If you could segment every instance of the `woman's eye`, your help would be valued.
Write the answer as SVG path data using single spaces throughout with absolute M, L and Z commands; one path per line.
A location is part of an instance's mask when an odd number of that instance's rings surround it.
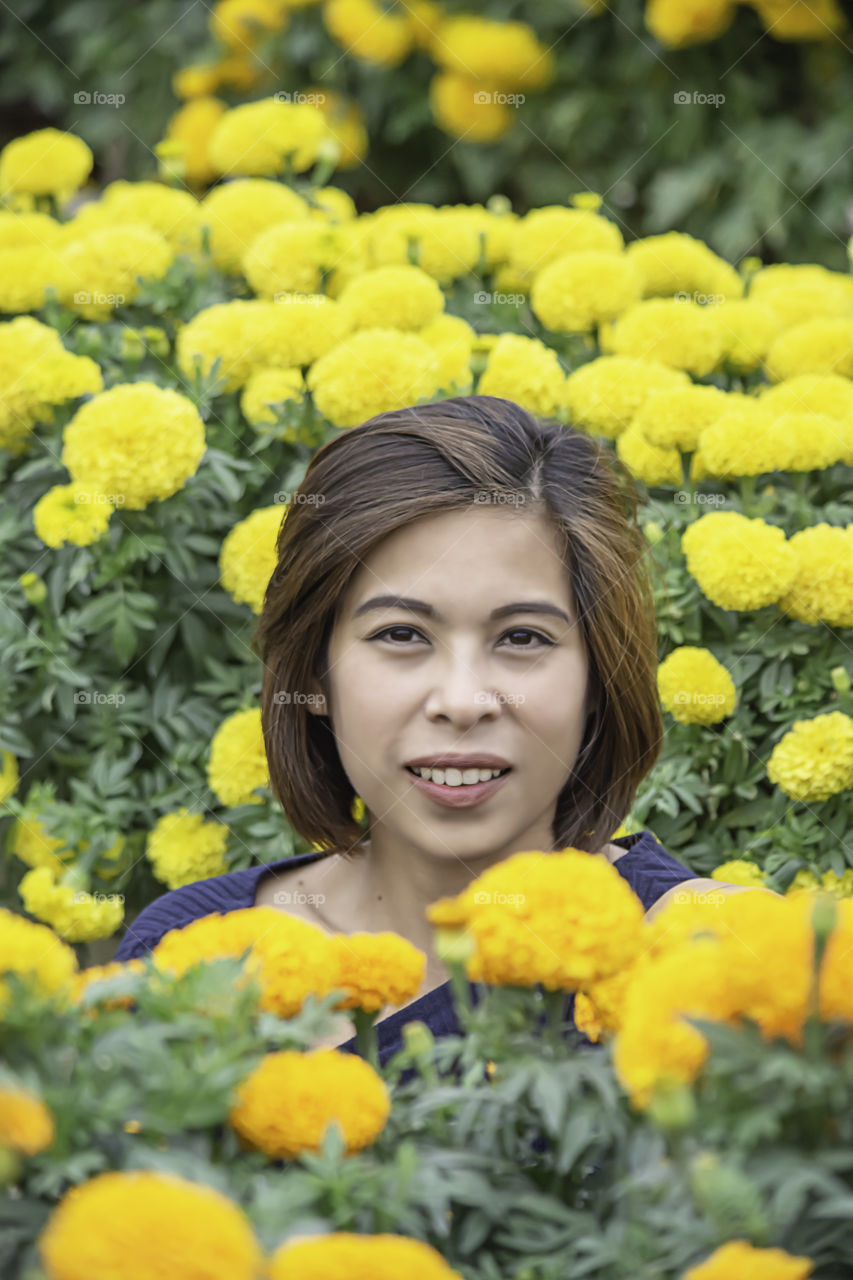
M 416 628 L 400 625 L 385 628 L 367 639 L 372 640 L 388 639 L 399 647 L 407 647 L 405 641 L 401 641 L 392 639 L 392 633 L 405 633 L 409 635 L 420 635 Z M 548 646 L 553 646 L 555 642 L 541 634 L 528 628 L 516 628 L 505 633 L 503 638 L 507 636 L 521 636 L 527 639 L 531 637 Z M 523 644 L 512 644 L 508 646 L 522 649 L 534 648 L 530 643 Z

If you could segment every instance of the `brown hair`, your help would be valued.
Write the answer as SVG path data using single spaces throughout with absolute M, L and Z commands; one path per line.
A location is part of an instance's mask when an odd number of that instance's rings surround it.
M 651 584 L 643 560 L 649 547 L 637 523 L 637 495 L 632 476 L 614 454 L 587 434 L 554 421 L 540 420 L 512 401 L 487 395 L 466 395 L 380 414 L 330 440 L 315 454 L 289 504 L 277 540 L 277 560 L 251 646 L 263 662 L 261 709 L 271 786 L 292 826 L 305 840 L 327 850 L 348 851 L 364 834 L 350 813 L 355 793 L 341 763 L 328 717 L 309 713 L 304 701 L 284 699 L 277 691 L 323 689 L 329 643 L 340 599 L 362 561 L 380 540 L 426 515 L 463 508 L 495 493 L 547 518 L 558 533 L 589 655 L 591 708 L 574 771 L 558 796 L 553 826 L 554 848 L 602 849 L 629 810 L 638 785 L 654 765 L 663 744 L 663 727 L 656 684 L 656 628 Z

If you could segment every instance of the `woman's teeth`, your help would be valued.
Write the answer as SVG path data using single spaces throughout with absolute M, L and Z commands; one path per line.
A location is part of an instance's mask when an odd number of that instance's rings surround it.
M 508 770 L 498 769 L 493 770 L 472 768 L 463 770 L 453 768 L 433 769 L 423 767 L 409 769 L 423 778 L 438 784 L 453 787 L 471 785 L 484 782 L 499 776 Z

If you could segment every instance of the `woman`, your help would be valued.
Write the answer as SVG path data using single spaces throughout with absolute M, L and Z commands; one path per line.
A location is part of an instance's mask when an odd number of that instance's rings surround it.
M 129 928 L 116 957 L 142 956 L 169 930 L 210 912 L 272 904 L 335 932 L 393 930 L 427 953 L 426 979 L 416 999 L 397 1011 L 381 1010 L 377 1025 L 381 1063 L 399 1048 L 403 1023 L 420 1018 L 438 1035 L 457 1031 L 446 970 L 435 954 L 425 909 L 516 851 L 577 848 L 609 858 L 651 912 L 680 890 L 738 888 L 698 878 L 645 831 L 610 840 L 660 751 L 663 733 L 656 683 L 656 627 L 633 480 L 619 461 L 589 435 L 553 422 L 541 422 L 512 401 L 474 394 L 382 414 L 332 439 L 313 458 L 287 512 L 278 537 L 277 561 L 252 646 L 264 663 L 261 706 L 271 785 L 294 829 L 320 851 L 216 877 L 169 892 L 147 907 Z M 355 796 L 363 798 L 369 829 L 367 840 L 352 815 Z M 322 1044 L 339 1044 L 353 1029 L 345 1016 Z

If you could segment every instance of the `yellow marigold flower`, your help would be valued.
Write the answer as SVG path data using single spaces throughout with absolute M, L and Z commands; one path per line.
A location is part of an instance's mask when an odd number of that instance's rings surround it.
M 45 866 L 50 868 L 55 876 L 61 874 L 69 860 L 73 858 L 73 851 L 65 846 L 62 839 L 50 835 L 43 829 L 37 815 L 29 814 L 15 820 L 10 839 L 10 849 L 19 859 L 31 867 Z
M 853 627 L 853 524 L 841 529 L 823 522 L 792 535 L 789 544 L 795 558 L 795 573 L 788 591 L 779 601 L 779 607 L 790 616 L 812 625 L 824 622 L 833 627 Z
M 574 990 L 615 972 L 633 959 L 640 945 L 643 910 L 638 898 L 612 865 L 603 858 L 572 848 L 554 853 L 520 852 L 484 872 L 459 896 L 468 913 L 467 927 L 476 944 L 476 953 L 467 965 L 469 979 L 499 985 L 532 985 L 540 982 L 549 990 Z
M 257 977 L 261 986 L 260 1008 L 286 1019 L 298 1013 L 309 995 L 324 996 L 338 986 L 338 954 L 330 936 L 319 927 L 273 907 L 252 907 L 207 916 L 193 921 L 182 929 L 173 929 L 162 938 L 152 952 L 156 967 L 179 976 L 195 965 L 221 958 L 246 956 L 244 971 Z
M 428 399 L 436 392 L 438 377 L 438 361 L 433 348 L 417 336 L 383 328 L 364 329 L 342 342 L 313 364 L 306 379 L 317 409 L 330 423 L 339 428 L 354 426 L 379 413 L 409 406 Z
M 567 376 L 563 399 L 574 426 L 614 440 L 631 422 L 648 397 L 657 391 L 684 388 L 692 386 L 688 375 L 658 362 L 627 357 L 603 356 L 582 365 Z
M 825 374 L 834 373 L 849 377 L 853 376 L 853 318 L 836 318 L 818 317 L 796 325 L 782 332 L 770 347 L 765 362 L 765 370 L 769 379 L 776 382 L 802 374 Z
M 656 360 L 667 365 L 688 371 L 697 377 L 705 376 L 720 364 L 724 351 L 724 335 L 716 315 L 716 308 L 668 298 L 652 298 L 632 304 L 602 335 L 602 348 L 616 354 Z
M 704 1262 L 688 1269 L 681 1280 L 729 1280 L 736 1276 L 741 1280 L 807 1280 L 813 1269 L 812 1260 L 806 1256 L 792 1255 L 779 1248 L 756 1248 L 746 1240 L 735 1240 L 718 1247 Z
M 262 798 L 254 794 L 257 787 L 269 787 L 269 774 L 259 707 L 252 707 L 232 714 L 223 721 L 213 736 L 208 772 L 210 786 L 221 803 L 233 807 L 241 804 L 262 803 Z
M 530 88 L 541 89 L 552 79 L 554 67 L 552 54 L 541 43 L 532 27 L 522 21 L 497 21 L 475 15 L 458 14 L 448 16 L 439 24 L 428 51 L 438 65 L 478 81 L 485 81 L 503 90 Z
M 0 325 L 0 446 L 18 454 L 27 447 L 32 427 L 40 421 L 52 421 L 53 407 L 90 392 L 99 391 L 103 384 L 100 367 L 88 357 L 78 357 L 65 350 L 57 331 L 29 316 L 19 316 Z M 20 258 L 26 250 L 9 250 L 16 258 Z
M 686 3 L 682 0 L 647 0 L 644 16 L 646 27 L 661 43 L 670 48 L 680 48 L 696 43 L 712 40 L 724 32 L 730 24 L 734 14 L 735 0 L 704 0 L 700 3 Z
M 842 712 L 837 711 L 807 719 L 795 721 L 792 730 L 786 733 L 773 749 L 767 765 L 767 777 L 793 799 L 805 802 L 824 800 L 853 786 L 853 719 Z
M 595 1042 L 604 1040 L 621 1027 L 627 992 L 633 977 L 633 965 L 628 965 L 625 969 L 589 985 L 584 992 L 579 992 L 576 998 L 574 1021 L 579 1030 Z M 580 1009 L 576 1001 L 581 1000 Z
M 733 681 L 728 671 L 708 649 L 695 646 L 678 646 L 660 663 L 657 670 L 657 686 L 662 705 L 682 724 L 715 724 L 732 713 L 737 705 L 737 695 Z
M 0 152 L 0 190 L 3 194 L 24 193 L 35 195 L 51 194 L 60 199 L 66 198 L 84 185 L 93 167 L 94 157 L 88 145 L 74 134 L 46 127 L 10 141 Z
M 87 546 L 97 541 L 105 532 L 108 527 L 113 508 L 108 496 L 73 484 L 53 486 L 36 504 L 33 510 L 33 518 L 36 535 L 48 546 L 57 548 L 65 544 Z
M 850 982 L 850 950 L 853 945 L 853 898 L 838 895 L 838 889 L 832 886 L 825 886 L 823 893 L 830 892 L 837 898 L 835 925 L 828 939 L 821 967 L 819 987 L 819 1007 L 821 1017 L 825 1020 L 853 1021 L 853 989 Z M 810 920 L 814 906 L 814 894 L 800 894 L 798 899 L 810 903 L 806 909 Z
M 250 375 L 242 392 L 240 402 L 243 413 L 250 425 L 276 424 L 280 415 L 272 406 L 288 401 L 298 404 L 303 401 L 305 393 L 304 381 L 301 369 L 297 368 L 259 369 Z
M 5 1148 L 30 1156 L 37 1154 L 51 1145 L 54 1135 L 54 1123 L 52 1114 L 40 1099 L 17 1087 L 0 1086 L 0 1149 Z
M 326 292 L 337 296 L 348 283 L 360 275 L 367 265 L 366 251 L 354 237 L 349 223 L 333 223 L 310 218 L 280 222 L 258 235 L 241 259 L 242 271 L 257 294 L 270 298 L 289 291 L 310 295 Z
M 204 422 L 194 404 L 176 391 L 145 382 L 118 384 L 92 398 L 78 410 L 64 432 L 62 461 L 71 474 L 74 483 L 100 491 L 130 510 L 140 510 L 153 501 L 162 501 L 181 489 L 197 470 L 206 449 Z
M 287 517 L 284 505 L 274 504 L 255 511 L 234 526 L 225 537 L 220 554 L 219 563 L 222 585 L 237 603 L 247 603 L 256 614 L 260 614 L 268 585 L 277 564 L 277 539 L 283 520 Z
M 171 82 L 172 90 L 177 98 L 190 100 L 199 99 L 206 95 L 214 94 L 220 84 L 220 78 L 217 63 L 202 63 L 182 68 L 173 74 Z M 224 103 L 222 108 L 227 109 Z
M 398 66 L 411 50 L 413 43 L 413 28 L 407 13 L 388 12 L 375 0 L 325 0 L 322 11 L 323 24 L 334 40 L 359 60 L 384 67 Z
M 705 1037 L 681 1017 L 716 1017 L 728 1009 L 718 947 L 713 939 L 703 939 L 672 947 L 648 964 L 639 966 L 626 994 L 621 1024 L 613 1044 L 614 1069 L 635 1108 L 645 1109 L 651 1101 L 656 1085 L 666 1082 L 688 1083 L 695 1079 L 707 1059 L 708 1047 Z
M 392 266 L 367 271 L 349 282 L 338 296 L 339 303 L 347 312 L 354 330 L 379 327 L 416 331 L 437 319 L 444 310 L 444 295 L 436 280 L 426 272 L 414 266 Z
M 29 244 L 16 247 L 0 247 L 0 310 L 10 314 L 40 310 L 45 304 L 48 288 L 54 288 L 58 296 L 63 293 L 68 276 L 68 269 L 62 257 L 62 246 L 55 244 Z
M 334 939 L 338 949 L 340 969 L 339 985 L 348 991 L 348 996 L 333 1007 L 337 1009 L 362 1009 L 370 1012 L 379 1011 L 386 1005 L 402 1005 L 414 998 L 423 980 L 426 962 L 425 954 L 394 932 L 373 933 L 358 932 L 349 934 L 335 934 Z
M 529 277 L 543 270 L 546 265 L 571 253 L 598 252 L 608 254 L 621 254 L 624 248 L 623 234 L 615 223 L 590 210 L 551 205 L 532 210 L 519 220 L 511 239 L 509 263 L 514 270 Z
M 238 1089 L 237 1099 L 229 1114 L 230 1123 L 246 1142 L 274 1158 L 292 1158 L 306 1151 L 318 1152 L 329 1124 L 338 1123 L 349 1155 L 373 1143 L 384 1128 L 392 1106 L 386 1084 L 369 1064 L 358 1056 L 327 1048 L 305 1053 L 289 1050 L 267 1054 Z
M 573 1013 L 573 1018 L 576 1028 L 593 1043 L 600 1042 L 603 1038 L 604 1027 L 598 1016 L 596 1008 L 589 996 L 582 992 L 577 992 L 575 999 Z
M 760 399 L 750 402 L 744 400 L 729 404 L 727 411 L 700 433 L 699 441 L 703 462 L 710 474 L 721 477 L 761 474 L 776 469 L 784 455 L 784 442 L 774 430 L 774 418 Z
M 819 879 L 813 872 L 802 869 L 797 873 L 787 890 L 787 894 L 792 894 L 804 890 L 808 892 L 820 891 L 832 894 L 835 898 L 848 898 L 853 896 L 853 869 L 847 867 L 840 877 L 831 869 L 826 871 Z
M 675 294 L 700 295 L 699 301 L 711 295 L 717 300 L 741 297 L 744 282 L 732 266 L 713 252 L 704 242 L 686 233 L 671 231 L 667 233 L 643 237 L 628 243 L 625 253 L 642 274 L 644 283 L 644 296 L 671 296 Z
M 316 219 L 335 222 L 352 222 L 357 220 L 358 216 L 355 204 L 349 193 L 338 187 L 331 186 L 312 188 L 309 209 L 309 216 Z
M 185 178 L 187 185 L 198 188 L 210 183 L 216 178 L 216 170 L 208 156 L 208 144 L 216 125 L 228 108 L 226 102 L 206 93 L 199 96 L 178 94 L 191 97 L 168 121 L 164 140 L 180 145 Z
M 443 71 L 433 74 L 428 87 L 428 98 L 433 117 L 437 125 L 451 136 L 472 142 L 483 143 L 495 142 L 509 131 L 515 122 L 512 109 L 503 99 L 506 95 L 491 87 L 485 88 L 482 82 L 454 71 Z
M 636 426 L 632 425 L 620 434 L 616 441 L 616 451 L 619 457 L 635 477 L 641 480 L 649 487 L 654 487 L 671 484 L 678 485 L 682 480 L 683 474 L 680 455 L 677 449 L 657 446 L 649 442 Z
M 794 410 L 781 413 L 774 419 L 773 436 L 777 451 L 777 469 L 788 471 L 805 471 L 829 467 L 839 460 L 853 466 L 853 430 L 849 423 L 841 423 L 828 415 Z
M 417 336 L 431 347 L 437 358 L 438 364 L 437 383 L 439 388 L 452 391 L 456 394 L 470 394 L 473 387 L 473 375 L 470 362 L 477 336 L 469 324 L 458 317 L 442 314 L 439 318 L 420 330 Z
M 397 204 L 380 209 L 366 225 L 368 232 L 368 249 L 372 266 L 404 264 L 411 262 L 411 253 L 415 254 L 415 264 L 433 276 L 444 285 L 473 271 L 480 258 L 480 237 L 471 217 L 452 208 L 439 209 L 425 204 Z
M 551 261 L 534 275 L 530 290 L 531 309 L 544 326 L 556 332 L 584 332 L 594 329 L 599 323 L 619 315 L 642 297 L 642 277 L 627 255 L 600 251 L 573 252 Z
M 691 452 L 696 451 L 701 433 L 727 411 L 730 402 L 727 394 L 717 387 L 693 385 L 672 390 L 657 391 L 650 394 L 634 416 L 631 426 L 652 444 L 662 448 Z
M 107 320 L 116 306 L 131 303 L 140 291 L 140 279 L 157 280 L 165 275 L 174 258 L 174 251 L 166 238 L 143 223 L 124 223 L 120 225 L 104 227 L 71 242 L 65 247 L 64 260 L 68 276 L 61 281 L 60 300 L 85 318 L 94 321 Z
M 240 271 L 243 256 L 258 235 L 281 221 L 309 218 L 309 207 L 305 199 L 282 183 L 261 178 L 243 178 L 228 181 L 213 188 L 202 200 L 203 219 L 210 231 L 211 254 L 216 265 L 223 271 L 233 273 Z
M 831 271 L 817 264 L 791 264 L 779 263 L 764 267 L 754 274 L 750 281 L 749 298 L 760 302 L 774 310 L 785 330 L 801 322 L 806 318 L 852 316 L 853 312 L 853 279 L 846 273 Z
M 13 753 L 3 748 L 0 755 L 0 805 L 3 805 L 17 790 L 19 783 L 19 773 L 17 760 Z
M 737 512 L 710 512 L 687 526 L 681 539 L 688 570 L 697 581 L 704 595 L 721 608 L 733 610 L 749 610 L 761 608 L 778 601 L 790 587 L 796 572 L 796 559 L 791 542 L 787 542 L 783 528 L 768 524 L 760 518 L 750 519 Z
M 369 143 L 364 116 L 357 102 L 341 94 L 333 92 L 321 85 L 315 85 L 306 90 L 324 115 L 331 135 L 342 148 L 334 169 L 350 169 L 358 166 L 367 154 Z M 349 216 L 356 217 L 354 205 Z M 314 191 L 315 199 L 321 193 Z
M 0 212 L 0 249 L 16 248 L 20 249 L 37 246 L 56 245 L 63 241 L 65 224 L 59 222 L 48 214 L 36 211 L 26 212 L 17 212 L 3 208 Z
M 99 202 L 113 224 L 143 223 L 161 234 L 171 245 L 176 252 L 195 252 L 200 248 L 201 240 L 202 210 L 198 200 L 188 192 L 154 181 L 131 182 L 121 180 L 110 183 L 105 189 Z
M 765 874 L 756 864 L 748 860 L 735 858 L 726 861 L 715 868 L 711 873 L 711 878 L 734 884 L 750 887 L 764 887 L 766 882 Z
M 124 917 L 124 898 L 120 895 L 91 894 L 87 891 L 79 890 L 68 884 L 57 883 L 49 867 L 36 867 L 27 872 L 20 881 L 18 889 L 26 911 L 42 922 L 50 925 L 58 936 L 70 942 L 81 942 L 110 937 L 116 932 Z
M 209 15 L 209 29 L 214 38 L 227 47 L 239 51 L 252 47 L 265 32 L 279 31 L 286 24 L 286 15 L 277 0 L 218 0 Z
M 43 994 L 54 994 L 67 992 L 73 974 L 79 965 L 74 950 L 60 940 L 54 931 L 43 925 L 27 920 L 22 916 L 0 907 L 0 1011 L 9 998 L 8 986 L 3 980 L 3 976 L 12 973 L 29 980 Z
M 478 384 L 478 394 L 495 396 L 514 401 L 535 414 L 542 416 L 553 416 L 563 401 L 566 377 L 555 351 L 537 339 L 509 333 L 501 334 L 489 354 L 487 364 Z
M 275 1251 L 268 1265 L 270 1280 L 331 1280 L 345 1277 L 349 1280 L 396 1280 L 404 1274 L 420 1280 L 462 1280 L 460 1273 L 451 1269 L 438 1252 L 425 1242 L 391 1234 L 367 1235 L 334 1231 L 323 1236 L 290 1238 Z
M 759 398 L 761 404 L 776 413 L 795 411 L 826 415 L 846 425 L 853 417 L 853 382 L 838 374 L 817 375 L 804 373 L 771 386 L 766 385 L 761 388 Z
M 322 295 L 285 295 L 274 302 L 259 300 L 235 300 L 205 308 L 178 332 L 176 348 L 179 367 L 190 378 L 197 359 L 204 374 L 209 374 L 216 360 L 220 360 L 219 376 L 224 382 L 223 390 L 234 390 L 244 386 L 254 371 L 261 368 L 289 368 L 308 365 L 339 344 L 349 331 L 349 320 L 337 302 Z
M 226 873 L 227 867 L 224 855 L 228 837 L 228 828 L 222 823 L 205 821 L 202 814 L 191 814 L 185 806 L 178 810 L 161 816 L 147 837 L 145 853 L 151 863 L 156 877 L 171 889 Z
M 238 1205 L 213 1187 L 189 1181 L 170 1173 L 134 1170 L 105 1172 L 68 1190 L 51 1214 L 38 1242 L 42 1263 L 51 1280 L 87 1280 L 121 1274 L 129 1280 L 157 1280 L 163 1274 L 164 1251 L 173 1267 L 188 1268 L 204 1280 L 255 1280 L 264 1261 L 249 1221 Z
M 212 165 L 223 175 L 242 175 L 260 177 L 274 177 L 282 173 L 288 163 L 294 172 L 299 173 L 311 168 L 319 157 L 323 144 L 331 139 L 324 115 L 314 106 L 307 103 L 290 103 L 268 98 L 237 106 L 226 112 L 215 126 L 208 145 L 208 154 Z
M 70 999 L 72 1004 L 79 1005 L 91 986 L 98 982 L 110 979 L 121 974 L 146 972 L 146 963 L 140 959 L 132 959 L 125 962 L 114 961 L 99 965 L 90 966 L 73 975 L 70 986 Z M 113 997 L 104 996 L 98 999 L 99 1005 L 104 1008 L 123 1007 L 131 1007 L 133 1003 L 131 996 Z
M 753 6 L 770 34 L 776 39 L 801 41 L 813 39 L 826 40 L 831 33 L 844 31 L 846 24 L 844 12 L 834 0 L 752 0 Z
M 720 302 L 715 309 L 718 321 L 724 337 L 724 362 L 740 374 L 752 372 L 761 366 L 772 344 L 780 333 L 782 326 L 777 314 L 772 308 L 750 298 Z

